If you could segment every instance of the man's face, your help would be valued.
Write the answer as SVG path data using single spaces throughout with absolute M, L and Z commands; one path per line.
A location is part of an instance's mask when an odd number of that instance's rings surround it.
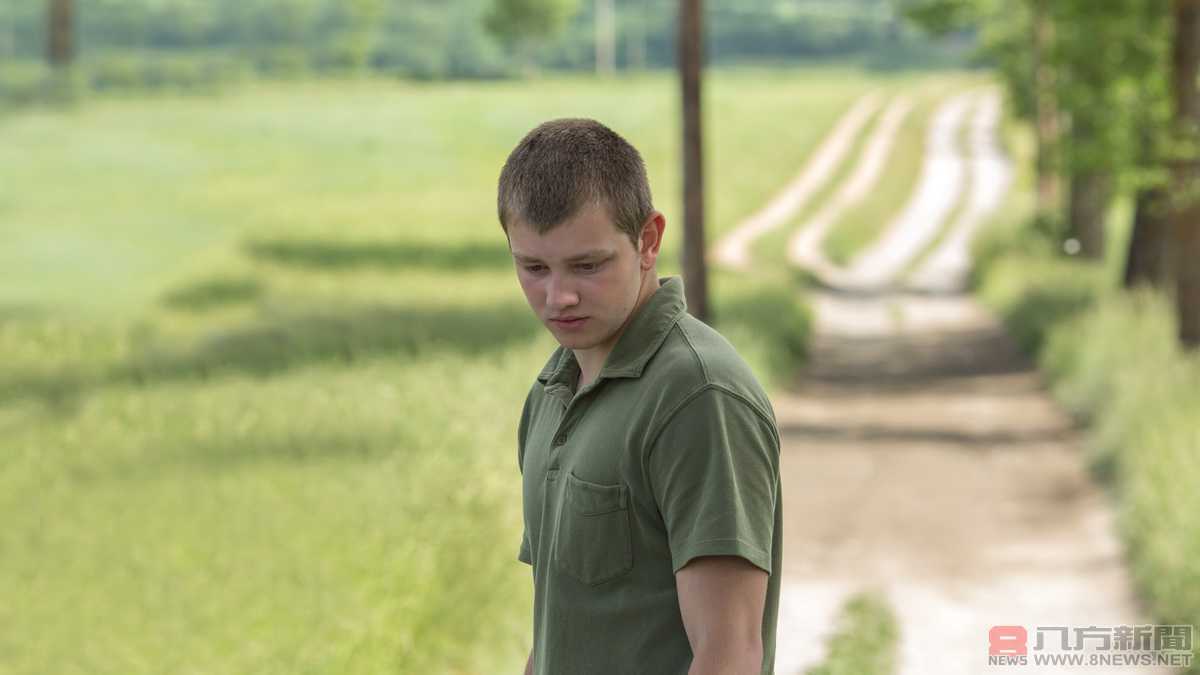
M 543 236 L 519 221 L 508 226 L 509 243 L 516 265 L 518 279 L 531 308 L 564 348 L 586 350 L 598 347 L 610 349 L 636 306 L 642 281 L 641 257 L 626 234 L 618 230 L 603 205 L 589 205 Z

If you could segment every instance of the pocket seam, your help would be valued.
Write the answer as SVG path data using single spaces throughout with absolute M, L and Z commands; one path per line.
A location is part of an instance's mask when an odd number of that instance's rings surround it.
M 632 543 L 632 528 L 629 521 L 628 488 L 622 484 L 615 486 L 606 486 L 589 482 L 579 478 L 568 469 L 566 490 L 568 503 L 561 507 L 555 534 L 554 558 L 559 568 L 573 578 L 590 586 L 598 585 L 623 576 L 631 571 L 633 566 Z M 564 548 L 561 531 L 563 520 L 569 518 L 592 519 L 601 516 L 621 519 L 619 540 L 622 546 L 620 567 L 607 575 L 591 579 L 586 578 L 570 564 L 569 559 L 565 560 L 562 554 Z M 595 488 L 620 488 L 616 495 L 616 505 L 603 511 L 586 511 L 571 497 L 572 485 L 593 492 L 599 492 Z M 582 569 L 582 561 L 576 559 L 573 565 Z M 624 515 L 614 516 L 617 512 Z

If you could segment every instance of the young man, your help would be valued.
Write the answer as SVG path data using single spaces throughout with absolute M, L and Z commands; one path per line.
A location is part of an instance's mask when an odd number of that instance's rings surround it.
M 518 463 L 523 477 L 524 533 L 518 559 L 532 566 L 534 585 L 534 642 L 525 671 L 529 675 L 747 675 L 773 673 L 782 545 L 782 515 L 778 435 L 771 403 L 745 363 L 719 333 L 688 314 L 679 277 L 659 279 L 655 268 L 666 220 L 652 205 L 644 164 L 638 152 L 616 133 L 592 119 L 558 119 L 537 126 L 511 152 L 499 179 L 498 208 L 521 286 L 533 311 L 560 343 L 534 383 L 524 403 L 518 431 Z

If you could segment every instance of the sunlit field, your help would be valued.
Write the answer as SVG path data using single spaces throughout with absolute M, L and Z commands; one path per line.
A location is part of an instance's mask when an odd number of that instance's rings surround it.
M 75 110 L 33 109 L 0 117 L 0 448 L 5 461 L 0 473 L 0 673 L 490 673 L 519 670 L 529 645 L 530 569 L 516 561 L 521 529 L 514 430 L 525 393 L 554 344 L 523 303 L 495 214 L 495 181 L 508 150 L 537 122 L 557 116 L 595 116 L 626 136 L 645 154 L 656 201 L 669 220 L 661 274 L 677 274 L 680 237 L 677 86 L 666 74 L 610 80 L 560 78 L 485 84 L 398 84 L 392 80 L 261 85 L 220 96 L 158 96 L 89 100 Z M 858 95 L 888 79 L 854 69 L 716 71 L 706 88 L 710 240 L 753 210 L 789 179 L 834 120 Z M 718 323 L 771 386 L 803 356 L 804 296 L 781 269 L 747 277 L 713 276 Z

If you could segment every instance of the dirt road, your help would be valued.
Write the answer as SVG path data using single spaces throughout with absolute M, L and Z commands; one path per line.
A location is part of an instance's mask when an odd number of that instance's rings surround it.
M 879 106 L 881 98 L 879 92 L 871 92 L 860 97 L 838 121 L 797 175 L 761 209 L 741 222 L 715 245 L 712 255 L 713 263 L 735 269 L 747 269 L 750 263 L 750 247 L 757 238 L 781 226 L 794 216 L 831 177 L 836 168 L 851 149 L 855 138 L 861 131 Z
M 880 242 L 851 266 L 846 286 L 832 286 L 813 294 L 817 320 L 811 364 L 775 402 L 783 444 L 785 550 L 776 673 L 793 675 L 820 661 L 837 611 L 850 593 L 871 587 L 886 593 L 900 621 L 899 675 L 965 675 L 1006 670 L 987 666 L 988 628 L 994 625 L 1026 625 L 1032 642 L 1036 626 L 1100 627 L 1146 623 L 1145 612 L 1135 601 L 1113 524 L 1112 505 L 1083 468 L 1080 432 L 1050 398 L 1040 377 L 994 319 L 961 290 L 966 242 L 985 215 L 1000 204 L 1011 171 L 994 141 L 999 100 L 991 95 L 954 98 L 932 124 L 953 128 L 971 112 L 970 159 L 950 140 L 936 147 L 941 179 L 922 178 L 912 199 Z M 973 190 L 944 242 L 917 272 L 917 288 L 904 289 L 897 276 L 941 224 L 969 180 Z M 1130 667 L 1029 666 L 1012 672 L 1161 674 L 1172 671 Z

